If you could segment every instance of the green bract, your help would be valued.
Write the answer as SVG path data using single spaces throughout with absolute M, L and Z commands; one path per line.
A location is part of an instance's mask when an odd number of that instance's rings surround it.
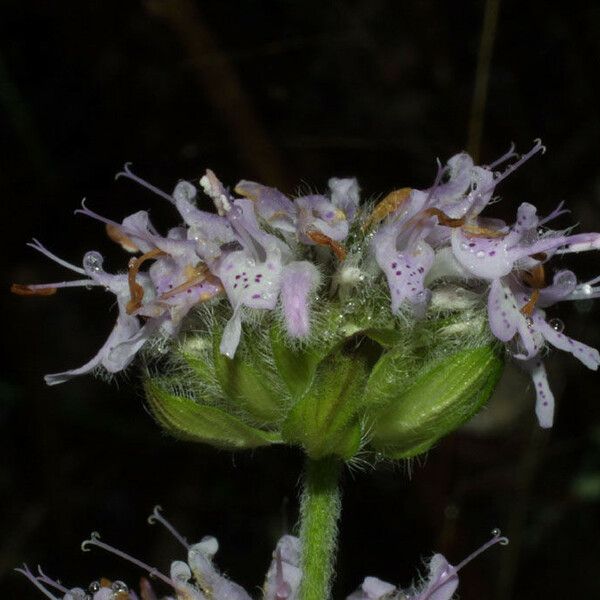
M 501 351 L 487 333 L 483 317 L 473 310 L 465 314 L 439 314 L 419 321 L 394 319 L 364 304 L 343 313 L 334 303 L 316 316 L 313 335 L 303 344 L 291 341 L 277 320 L 267 315 L 245 325 L 245 334 L 233 360 L 221 355 L 219 348 L 224 322 L 218 307 L 206 308 L 200 324 L 211 323 L 188 331 L 163 366 L 147 376 L 145 387 L 149 405 L 157 421 L 170 433 L 185 440 L 202 442 L 226 449 L 242 449 L 283 443 L 301 446 L 312 459 L 332 455 L 348 460 L 360 450 L 372 450 L 388 458 L 405 458 L 421 454 L 476 413 L 491 395 L 502 369 Z

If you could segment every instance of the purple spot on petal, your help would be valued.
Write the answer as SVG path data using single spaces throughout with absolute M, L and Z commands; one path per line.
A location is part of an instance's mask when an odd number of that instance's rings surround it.
M 497 253 L 495 251 L 491 251 L 487 254 L 489 254 L 489 256 L 493 256 Z
M 257 299 L 261 297 L 261 295 L 257 293 L 252 295 L 252 299 Z
M 402 273 L 399 269 L 395 274 L 398 276 L 400 276 Z

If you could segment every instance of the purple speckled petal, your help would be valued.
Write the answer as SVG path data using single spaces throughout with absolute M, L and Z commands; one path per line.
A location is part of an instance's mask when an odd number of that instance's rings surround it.
M 373 240 L 375 255 L 378 264 L 386 276 L 390 290 L 392 314 L 396 314 L 404 301 L 410 302 L 419 312 L 426 305 L 429 298 L 428 292 L 424 287 L 424 280 L 434 260 L 434 253 L 432 249 L 426 242 L 418 241 L 409 247 L 401 251 L 396 250 L 397 231 L 392 223 L 381 228 Z
M 600 364 L 600 354 L 596 349 L 575 340 L 567 336 L 550 325 L 544 318 L 542 311 L 535 311 L 533 318 L 533 327 L 551 344 L 557 348 L 570 353 L 590 369 L 597 370 Z
M 356 178 L 330 178 L 328 184 L 330 191 L 332 204 L 341 210 L 345 215 L 347 220 L 351 223 L 355 218 L 360 198 L 360 189 Z
M 318 269 L 309 261 L 299 261 L 288 264 L 283 271 L 281 283 L 281 298 L 286 328 L 289 335 L 294 338 L 302 338 L 308 336 L 310 329 L 310 295 L 314 290 L 319 282 L 320 276 Z
M 550 388 L 546 371 L 544 364 L 538 357 L 521 363 L 524 369 L 529 372 L 535 389 L 536 397 L 536 404 L 535 411 L 540 427 L 545 428 L 550 428 L 553 424 L 555 402 L 554 396 Z
M 483 279 L 494 280 L 511 272 L 514 262 L 509 255 L 507 244 L 507 238 L 494 238 L 468 237 L 461 229 L 457 228 L 452 231 L 452 249 L 457 260 L 472 274 Z
M 518 301 L 508 285 L 497 279 L 492 282 L 488 299 L 488 318 L 491 331 L 497 338 L 504 342 L 509 342 L 518 332 L 520 340 L 521 348 L 514 356 L 522 360 L 528 359 L 538 354 L 543 342 L 540 335 L 528 320 L 526 316 L 521 313 L 520 306 L 525 304 L 529 298 L 525 296 Z

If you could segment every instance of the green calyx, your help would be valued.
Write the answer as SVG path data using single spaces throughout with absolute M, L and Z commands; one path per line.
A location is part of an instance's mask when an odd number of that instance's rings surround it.
M 372 451 L 394 460 L 421 454 L 473 416 L 489 398 L 501 374 L 503 363 L 498 346 L 492 342 L 480 319 L 460 320 L 460 315 L 444 315 L 413 322 L 372 318 L 333 310 L 320 316 L 314 335 L 303 344 L 290 340 L 276 319 L 265 319 L 245 324 L 244 336 L 233 360 L 218 352 L 224 322 L 212 313 L 210 330 L 188 332 L 156 373 L 149 373 L 144 384 L 149 407 L 158 422 L 171 434 L 185 440 L 202 442 L 226 449 L 244 449 L 283 443 L 301 446 L 311 459 L 319 460 L 331 455 L 348 461 L 360 451 Z

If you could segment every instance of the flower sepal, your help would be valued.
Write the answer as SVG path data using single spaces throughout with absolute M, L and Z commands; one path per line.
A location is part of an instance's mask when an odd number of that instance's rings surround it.
M 165 387 L 160 385 L 160 379 L 146 380 L 144 387 L 148 404 L 154 417 L 169 433 L 178 438 L 190 441 L 206 443 L 220 448 L 234 450 L 254 448 L 281 442 L 281 438 L 277 433 L 253 427 L 231 414 L 214 406 L 202 405 L 187 397 L 174 394 Z
M 370 381 L 371 394 L 383 404 L 386 394 L 392 395 L 396 389 L 396 398 L 379 411 L 372 428 L 371 446 L 377 451 L 392 459 L 410 458 L 428 450 L 440 439 L 457 428 L 479 411 L 491 395 L 500 377 L 503 367 L 502 355 L 497 344 L 490 344 L 461 350 L 439 356 L 421 366 L 411 377 L 403 391 L 392 385 L 388 387 L 372 380 L 376 378 L 385 382 L 386 378 L 382 372 L 396 368 L 395 356 L 391 353 L 382 358 L 389 359 L 379 372 L 375 368 Z

